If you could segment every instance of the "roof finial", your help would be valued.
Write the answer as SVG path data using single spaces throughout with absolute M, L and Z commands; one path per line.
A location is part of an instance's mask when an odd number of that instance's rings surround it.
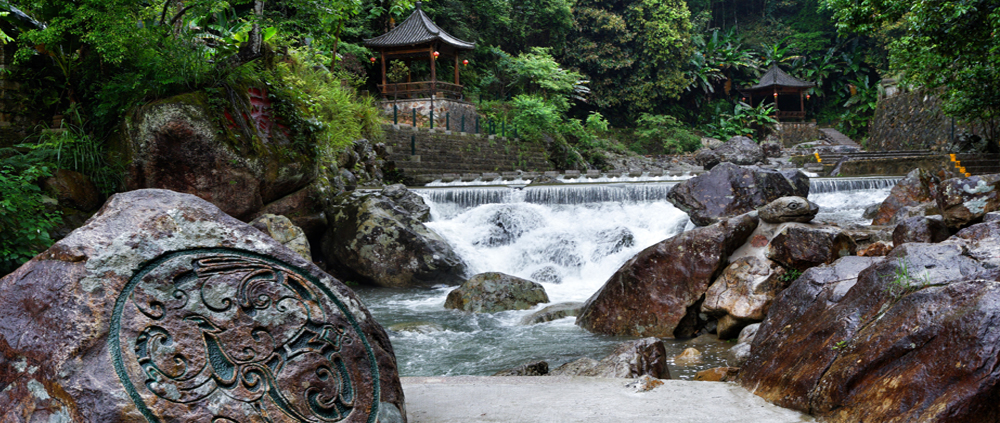
M 415 4 L 415 8 L 418 10 L 421 10 L 422 3 L 421 1 L 417 1 Z

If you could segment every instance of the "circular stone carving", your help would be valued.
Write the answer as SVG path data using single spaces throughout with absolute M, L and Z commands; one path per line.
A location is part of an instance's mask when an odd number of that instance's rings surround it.
M 378 414 L 379 378 L 375 356 L 354 317 L 330 289 L 305 272 L 278 260 L 244 251 L 224 249 L 203 249 L 169 253 L 150 262 L 134 275 L 116 301 L 108 342 L 117 373 L 140 413 L 150 422 L 170 421 L 223 422 L 373 422 Z

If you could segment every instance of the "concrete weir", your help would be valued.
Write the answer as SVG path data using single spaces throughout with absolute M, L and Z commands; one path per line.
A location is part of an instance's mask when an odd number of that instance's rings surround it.
M 488 422 L 546 423 L 605 422 L 677 422 L 751 423 L 814 422 L 811 416 L 770 404 L 737 385 L 723 382 L 700 382 L 662 379 L 663 385 L 642 393 L 627 386 L 633 379 L 552 376 L 504 377 L 461 376 L 457 377 L 401 377 L 405 396 L 407 417 L 410 423 L 465 423 Z

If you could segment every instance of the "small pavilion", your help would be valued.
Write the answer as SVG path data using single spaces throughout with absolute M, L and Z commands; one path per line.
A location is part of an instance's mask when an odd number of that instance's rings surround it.
M 804 119 L 806 114 L 804 104 L 807 90 L 816 84 L 801 80 L 785 73 L 777 65 L 773 65 L 762 77 L 757 84 L 751 87 L 739 90 L 749 105 L 756 107 L 762 103 L 774 103 L 776 112 L 777 120 Z
M 384 98 L 404 99 L 424 97 L 462 99 L 462 87 L 459 77 L 459 53 L 474 49 L 475 43 L 464 41 L 449 34 L 436 25 L 421 9 L 421 2 L 417 2 L 414 12 L 400 24 L 385 34 L 364 41 L 365 46 L 378 51 L 381 57 L 381 82 L 379 89 Z M 428 60 L 430 64 L 430 80 L 413 82 L 408 71 L 406 83 L 388 83 L 386 73 L 388 60 L 404 60 L 409 68 L 412 60 Z M 438 61 L 452 60 L 454 64 L 454 83 L 438 81 Z

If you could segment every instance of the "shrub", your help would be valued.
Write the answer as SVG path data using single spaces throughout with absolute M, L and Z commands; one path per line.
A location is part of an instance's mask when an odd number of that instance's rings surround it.
M 655 115 L 642 113 L 637 121 L 637 127 L 635 132 L 638 143 L 634 149 L 641 154 L 653 154 L 661 152 L 668 154 L 676 154 L 698 150 L 701 145 L 700 137 L 690 132 L 674 117 L 667 115 Z
M 9 159 L 0 163 L 0 276 L 9 273 L 34 256 L 48 247 L 53 242 L 48 233 L 61 223 L 61 217 L 56 213 L 46 211 L 42 193 L 36 181 L 51 175 L 50 169 L 43 164 L 32 163 L 21 169 L 11 165 Z M 15 160 L 22 157 L 15 155 Z

